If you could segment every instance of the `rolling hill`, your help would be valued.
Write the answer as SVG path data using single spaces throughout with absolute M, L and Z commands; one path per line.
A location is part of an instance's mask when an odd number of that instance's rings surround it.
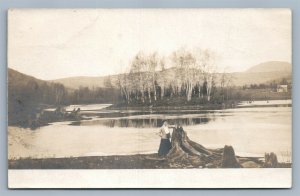
M 19 72 L 13 69 L 10 68 L 9 67 L 7 72 L 8 74 L 8 84 L 9 88 L 11 86 L 21 87 L 20 88 L 26 85 L 31 82 L 35 82 L 39 84 L 45 84 L 49 82 L 47 82 L 36 78 Z
M 92 88 L 101 87 L 105 87 L 105 80 L 106 82 L 109 78 L 113 83 L 113 81 L 117 81 L 117 75 L 114 75 L 110 76 L 106 76 L 94 77 L 82 76 L 65 78 L 54 80 L 52 80 L 53 82 L 60 83 L 67 87 L 72 89 L 76 89 L 80 87 L 87 87 Z
M 55 101 L 56 93 L 51 93 L 54 89 L 54 84 L 50 82 L 41 80 L 28 75 L 23 74 L 15 70 L 8 68 L 8 120 L 8 125 L 20 125 L 26 127 L 28 126 L 31 118 L 35 115 L 37 110 L 39 109 L 42 104 L 53 104 Z M 61 84 L 56 86 L 62 86 Z
M 291 64 L 287 62 L 273 61 L 268 61 L 270 62 L 265 62 L 254 66 L 244 72 L 240 72 L 228 73 L 232 76 L 234 85 L 239 86 L 250 84 L 258 84 L 272 81 L 273 80 L 278 80 L 284 78 L 290 79 L 292 72 L 291 73 L 292 68 Z M 75 89 L 81 87 L 79 86 L 92 88 L 95 87 L 105 87 L 105 83 L 109 78 L 114 84 L 117 80 L 118 75 L 111 75 L 113 76 L 91 77 L 72 77 L 54 80 L 52 81 L 55 82 L 60 83 L 64 85 L 69 88 Z M 170 77 L 174 76 L 173 69 L 171 68 L 166 70 L 164 74 L 170 76 Z M 220 72 L 216 77 L 220 77 Z
M 287 62 L 277 61 L 268 61 L 270 62 L 265 62 L 252 67 L 245 72 L 250 73 L 254 73 L 271 72 L 286 72 L 291 73 L 292 69 L 292 68 L 291 64 Z

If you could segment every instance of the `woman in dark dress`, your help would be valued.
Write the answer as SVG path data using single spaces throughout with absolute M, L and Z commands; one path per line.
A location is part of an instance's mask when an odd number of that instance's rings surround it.
M 158 155 L 161 156 L 166 156 L 170 150 L 171 148 L 171 141 L 170 143 L 171 134 L 169 130 L 169 127 L 167 122 L 166 121 L 162 124 L 164 125 L 160 128 L 159 136 L 161 137 L 160 147 L 159 145 Z

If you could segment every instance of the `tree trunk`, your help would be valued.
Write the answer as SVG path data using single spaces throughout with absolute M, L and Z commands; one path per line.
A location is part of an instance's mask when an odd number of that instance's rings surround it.
M 154 101 L 157 101 L 156 89 L 154 89 Z
M 155 81 L 153 81 L 153 85 L 154 95 L 154 100 L 157 101 L 157 97 L 156 88 Z
M 207 101 L 210 101 L 211 96 L 210 95 L 210 88 L 207 88 Z
M 148 93 L 149 103 L 151 103 L 151 92 L 149 86 L 148 88 Z
M 187 97 L 187 101 L 190 101 L 192 96 L 193 87 L 191 83 L 190 83 L 188 84 L 187 85 L 186 93 Z
M 141 94 L 142 92 L 141 98 L 143 104 L 145 101 L 144 95 L 144 91 L 142 89 Z
M 161 87 L 161 99 L 163 99 L 164 95 L 164 89 L 165 91 L 163 84 Z
M 210 101 L 211 97 L 211 90 L 213 81 L 213 77 L 211 76 L 209 76 L 207 80 L 207 86 L 206 84 L 207 94 L 207 101 Z

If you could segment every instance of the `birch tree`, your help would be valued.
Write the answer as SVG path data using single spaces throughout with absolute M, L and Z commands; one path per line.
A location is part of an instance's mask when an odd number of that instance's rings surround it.
M 126 73 L 122 73 L 124 74 L 119 74 L 118 77 L 118 82 L 121 93 L 121 96 L 124 96 L 127 103 L 128 105 L 130 102 L 130 93 L 129 84 L 130 86 L 129 82 L 128 77 L 129 79 L 128 75 L 130 74 Z
M 152 85 L 153 92 L 154 96 L 154 100 L 157 101 L 156 82 L 155 84 L 157 78 L 156 69 L 157 68 L 159 63 L 159 59 L 157 53 L 153 53 L 148 56 L 148 65 L 149 79 L 151 81 L 149 81 Z
M 157 78 L 158 85 L 159 85 L 161 90 L 160 95 L 160 99 L 163 99 L 164 97 L 165 91 L 166 85 L 167 87 L 168 78 L 166 78 L 165 71 L 166 73 L 165 68 L 165 58 L 162 57 L 159 61 L 160 73 L 161 73 L 160 77 Z
M 182 78 L 184 84 L 185 92 L 187 99 L 187 101 L 190 101 L 192 96 L 193 89 L 195 85 L 196 81 L 197 74 L 196 71 L 196 60 L 192 53 L 182 48 L 178 50 L 173 53 L 173 61 L 177 68 L 178 73 L 180 73 L 180 77 Z
M 199 48 L 195 48 L 193 51 L 193 54 L 195 58 L 196 62 L 196 70 L 197 74 L 196 81 L 198 89 L 198 96 L 199 98 L 203 96 L 203 92 L 201 95 L 201 88 L 203 84 L 204 80 L 204 67 L 205 63 L 203 57 L 203 50 Z
M 207 49 L 205 51 L 204 49 L 201 55 L 202 56 L 201 58 L 203 69 L 204 79 L 206 82 L 207 100 L 208 101 L 212 100 L 211 99 L 211 91 L 216 71 L 215 60 L 215 56 L 212 51 L 211 51 Z
M 146 70 L 147 65 L 146 64 L 146 58 L 143 52 L 139 52 L 135 57 L 132 62 L 131 65 L 130 72 L 136 80 L 133 81 L 137 88 L 138 89 L 135 89 L 141 93 L 141 100 L 143 104 L 145 102 L 145 98 L 146 84 L 147 82 L 145 77 L 144 77 Z

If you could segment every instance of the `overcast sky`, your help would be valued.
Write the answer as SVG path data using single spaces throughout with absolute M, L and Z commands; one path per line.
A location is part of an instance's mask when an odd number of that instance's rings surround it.
M 291 62 L 291 12 L 287 9 L 186 9 L 182 10 L 170 9 L 149 9 L 145 10 L 137 9 L 133 10 L 107 9 L 52 10 L 48 9 L 33 10 L 29 9 L 15 9 L 9 11 L 8 42 L 8 66 L 21 72 L 42 79 L 54 79 L 73 76 L 99 76 L 118 73 L 127 65 L 137 52 L 141 50 L 148 52 L 156 51 L 163 55 L 169 55 L 173 51 L 181 47 L 193 48 L 194 47 L 213 50 L 217 56 L 216 62 L 221 72 L 225 67 L 230 71 L 243 71 L 254 65 L 267 61 L 286 61 Z

